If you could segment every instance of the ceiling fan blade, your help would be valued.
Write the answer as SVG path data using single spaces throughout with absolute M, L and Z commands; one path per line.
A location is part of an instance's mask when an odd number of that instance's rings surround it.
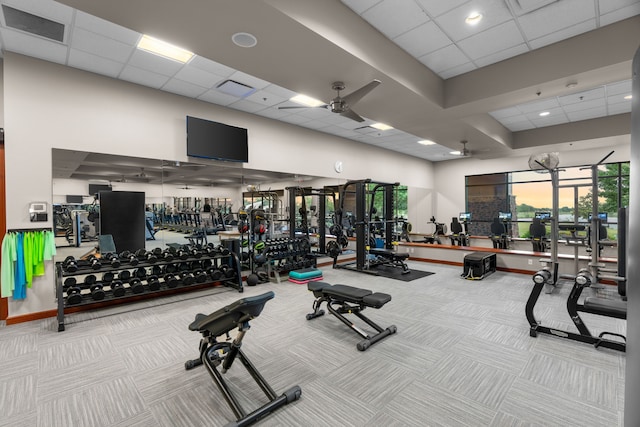
M 363 97 L 380 84 L 382 81 L 375 79 L 369 83 L 353 92 L 341 98 L 348 104 L 352 105 L 359 101 Z
M 278 107 L 278 109 L 291 109 L 310 108 L 326 108 L 330 105 L 326 104 L 321 105 L 316 107 L 306 106 L 288 106 Z
M 358 122 L 364 122 L 364 118 L 363 118 L 353 111 L 354 110 L 349 109 L 345 111 L 340 113 L 340 115 L 351 119 Z

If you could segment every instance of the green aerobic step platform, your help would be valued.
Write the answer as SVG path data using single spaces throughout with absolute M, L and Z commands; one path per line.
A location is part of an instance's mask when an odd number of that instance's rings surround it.
M 314 268 L 304 268 L 306 269 L 294 270 L 289 272 L 289 277 L 293 279 L 300 280 L 307 280 L 321 276 L 322 276 L 321 270 Z

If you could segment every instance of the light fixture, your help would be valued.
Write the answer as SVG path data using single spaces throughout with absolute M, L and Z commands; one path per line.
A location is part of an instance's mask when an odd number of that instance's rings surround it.
M 257 38 L 252 34 L 244 32 L 239 32 L 232 35 L 232 42 L 238 46 L 248 48 L 253 47 L 257 45 Z
M 577 83 L 575 82 L 571 82 L 567 83 L 565 87 L 569 89 L 575 88 L 577 85 Z
M 630 100 L 632 99 L 632 95 L 630 94 L 625 96 L 624 97 L 625 100 Z
M 455 151 L 451 151 L 449 154 L 458 156 L 461 155 L 461 151 L 457 150 Z
M 388 130 L 393 129 L 393 127 L 383 123 L 373 123 L 375 124 L 371 124 L 370 126 L 379 130 L 384 131 Z
M 429 140 L 420 140 L 416 143 L 427 146 L 429 145 L 433 145 L 437 144 L 433 141 Z
M 290 101 L 303 105 L 310 107 L 318 107 L 324 105 L 325 103 L 314 98 L 304 95 L 300 94 L 290 98 Z
M 465 22 L 470 25 L 475 25 L 480 22 L 483 16 L 481 13 L 475 11 L 471 13 L 465 18 Z
M 550 115 L 550 112 L 549 111 L 545 111 L 540 113 L 539 112 L 539 116 L 544 117 Z
M 137 45 L 137 48 L 178 62 L 185 63 L 189 61 L 194 55 L 192 52 L 170 44 L 161 40 L 151 37 L 147 35 L 143 35 Z
M 253 87 L 247 85 L 233 80 L 227 79 L 221 83 L 216 86 L 216 89 L 221 92 L 235 97 L 242 98 L 246 97 L 254 93 L 257 89 Z

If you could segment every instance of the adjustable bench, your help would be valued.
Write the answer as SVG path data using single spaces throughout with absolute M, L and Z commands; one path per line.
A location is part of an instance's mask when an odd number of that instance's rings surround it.
M 260 295 L 243 298 L 208 315 L 197 314 L 194 321 L 188 326 L 190 330 L 200 332 L 203 336 L 200 343 L 200 358 L 185 362 L 185 369 L 189 370 L 197 366 L 204 364 L 213 379 L 237 418 L 236 422 L 231 422 L 226 426 L 246 426 L 258 420 L 281 407 L 300 398 L 302 390 L 297 385 L 290 388 L 278 397 L 265 379 L 260 374 L 241 349 L 242 341 L 249 328 L 249 321 L 259 316 L 267 301 L 275 297 L 272 291 Z M 249 373 L 270 401 L 247 415 L 244 410 L 222 376 L 229 370 L 237 356 Z M 238 327 L 238 333 L 231 342 L 229 332 Z M 227 337 L 222 342 L 218 342 L 217 337 L 223 336 Z M 218 371 L 220 364 L 223 368 Z
M 362 314 L 363 310 L 367 307 L 380 308 L 391 300 L 391 296 L 384 293 L 374 293 L 368 290 L 345 285 L 331 285 L 326 282 L 308 282 L 308 290 L 312 292 L 316 298 L 313 304 L 313 312 L 306 315 L 307 321 L 323 315 L 325 311 L 321 309 L 321 303 L 326 302 L 328 311 L 363 338 L 356 346 L 358 350 L 364 351 L 372 345 L 397 331 L 396 327 L 392 325 L 384 329 Z M 343 314 L 354 314 L 378 332 L 374 335 L 370 335 L 349 321 Z
M 370 261 L 370 266 L 381 265 L 389 265 L 395 267 L 401 267 L 403 271 L 402 270 L 402 274 L 407 274 L 411 272 L 405 262 L 409 257 L 409 253 L 399 253 L 391 249 L 381 248 L 369 248 L 369 254 L 374 256 L 377 258 L 371 262 Z

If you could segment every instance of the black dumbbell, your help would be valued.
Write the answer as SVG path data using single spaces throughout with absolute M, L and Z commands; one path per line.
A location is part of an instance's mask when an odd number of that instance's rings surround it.
M 176 248 L 172 248 L 172 252 L 175 258 L 178 258 L 182 260 L 186 260 L 189 256 L 188 252 L 186 251 L 181 247 L 181 248 L 174 249 Z
M 106 295 L 102 284 L 93 284 L 90 288 L 91 295 L 93 300 L 99 301 L 104 299 Z
M 197 270 L 194 272 L 195 280 L 198 283 L 205 283 L 207 280 L 207 274 L 202 270 Z
M 207 271 L 209 275 L 214 282 L 217 281 L 219 281 L 222 277 L 223 276 L 221 271 L 218 268 L 212 267 L 207 270 Z
M 111 281 L 110 286 L 111 290 L 114 297 L 121 297 L 125 295 L 126 291 L 123 282 L 120 280 L 116 280 L 112 282 Z
M 163 270 L 163 269 L 161 266 L 157 265 L 153 265 L 151 269 L 151 274 L 156 276 L 160 276 L 162 274 Z
M 63 290 L 65 290 L 65 291 L 70 287 L 76 286 L 77 280 L 75 277 L 69 277 L 65 279 L 63 283 Z
M 140 279 L 136 277 L 135 277 L 130 280 L 129 285 L 129 286 L 134 294 L 139 294 L 144 292 L 144 287 Z
M 212 260 L 210 259 L 204 259 L 200 261 L 200 264 L 201 268 L 205 269 L 205 270 L 212 266 L 213 264 Z
M 123 270 L 118 273 L 118 279 L 122 281 L 128 281 L 131 277 L 131 272 L 128 270 Z
M 71 286 L 67 289 L 66 294 L 67 292 L 66 303 L 69 305 L 73 305 L 78 304 L 82 302 L 81 288 L 77 286 Z
M 232 278 L 235 274 L 235 272 L 233 268 L 226 264 L 224 264 L 220 266 L 220 270 L 221 270 L 224 277 L 225 278 Z
M 172 273 L 167 273 L 169 274 L 165 274 L 164 279 L 165 282 L 169 288 L 174 288 L 178 286 L 179 282 L 178 278 Z
M 142 267 L 138 267 L 134 272 L 134 276 L 140 279 L 144 279 L 147 275 L 147 271 L 146 268 Z
M 84 279 L 84 284 L 89 286 L 95 284 L 97 281 L 97 279 L 95 275 L 93 274 L 88 274 Z
M 219 244 L 216 248 L 216 252 L 217 251 L 219 255 L 226 256 L 230 255 L 230 251 L 227 247 L 220 245 Z
M 174 258 L 174 256 L 172 252 L 168 251 L 163 251 L 158 256 L 159 259 L 164 262 L 169 262 L 173 260 Z
M 102 266 L 100 258 L 96 258 L 98 257 L 92 255 L 92 256 L 89 257 L 88 262 L 90 267 L 94 270 L 99 270 Z
M 158 276 L 154 275 L 152 275 L 147 278 L 147 282 L 150 290 L 152 291 L 156 291 L 160 289 L 160 282 Z
M 130 265 L 135 266 L 137 265 L 139 261 L 135 254 L 130 252 L 131 251 L 124 251 L 119 255 L 121 259 L 129 263 Z
M 110 253 L 106 253 L 103 257 L 110 265 L 110 267 L 115 268 L 116 268 L 120 267 L 121 263 L 119 258 L 116 254 Z
M 67 256 L 63 262 L 63 269 L 68 272 L 71 273 L 76 272 L 78 268 L 78 266 L 77 262 L 73 256 Z
M 169 264 L 164 267 L 164 273 L 176 273 L 178 270 L 178 268 L 176 264 Z
M 108 284 L 114 280 L 115 276 L 113 272 L 107 272 L 103 273 L 101 281 L 106 284 Z
M 195 281 L 195 276 L 190 272 L 184 272 L 180 274 L 180 277 L 184 285 L 187 286 L 191 285 L 196 282 Z
M 136 252 L 136 256 L 140 259 L 149 263 L 155 263 L 157 260 L 157 256 L 152 252 L 147 252 L 145 249 L 141 249 Z

